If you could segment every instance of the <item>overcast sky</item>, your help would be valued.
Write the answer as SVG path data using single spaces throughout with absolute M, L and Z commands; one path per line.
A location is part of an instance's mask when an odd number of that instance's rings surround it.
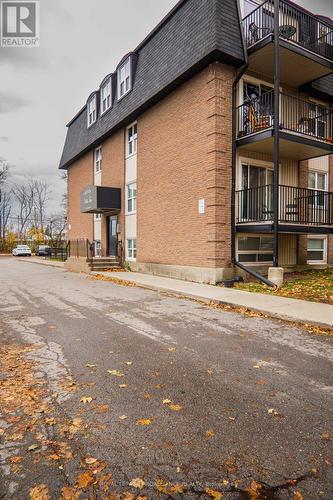
M 53 203 L 52 212 L 56 211 L 65 185 L 59 178 L 58 165 L 66 133 L 66 124 L 83 105 L 91 91 L 97 88 L 105 75 L 114 70 L 123 55 L 134 48 L 145 36 L 178 1 L 175 0 L 40 0 L 40 48 L 0 48 L 0 157 L 6 158 L 12 166 L 12 180 L 17 180 L 26 175 L 47 179 L 53 190 Z M 333 17 L 333 0 L 300 0 L 298 3 L 315 13 Z

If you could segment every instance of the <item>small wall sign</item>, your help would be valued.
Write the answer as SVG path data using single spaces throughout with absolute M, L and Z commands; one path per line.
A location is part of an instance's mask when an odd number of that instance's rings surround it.
M 205 199 L 199 199 L 198 204 L 198 210 L 199 214 L 204 214 L 205 212 Z

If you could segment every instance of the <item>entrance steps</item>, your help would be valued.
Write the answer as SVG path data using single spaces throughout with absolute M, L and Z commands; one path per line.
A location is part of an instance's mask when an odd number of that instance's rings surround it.
M 101 271 L 106 271 L 110 269 L 119 269 L 120 271 L 121 267 L 120 262 L 118 257 L 93 257 L 89 262 L 90 271 L 94 271 L 96 272 Z

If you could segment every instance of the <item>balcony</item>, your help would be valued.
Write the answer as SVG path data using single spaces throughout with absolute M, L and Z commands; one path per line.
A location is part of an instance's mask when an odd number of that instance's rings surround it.
M 279 212 L 278 216 L 279 230 L 283 232 L 315 233 L 322 234 L 333 233 L 333 192 L 310 189 L 283 185 L 279 185 Z M 249 232 L 253 231 L 260 232 L 271 232 L 274 218 L 273 201 L 273 185 L 265 185 L 236 191 L 236 201 L 237 211 L 236 222 L 238 231 Z
M 293 86 L 297 87 L 308 82 L 326 75 L 333 71 L 333 26 L 292 3 L 285 0 L 280 0 L 279 17 L 279 30 L 281 53 L 281 80 Z M 245 41 L 249 51 L 250 69 L 259 73 L 269 75 L 274 75 L 274 48 L 273 44 L 274 24 L 274 0 L 268 0 L 243 19 L 243 26 Z
M 315 103 L 298 98 L 281 92 L 279 100 L 280 104 L 280 153 L 281 157 L 300 160 L 333 153 L 333 112 L 326 108 Z M 274 91 L 272 90 L 255 99 L 247 101 L 237 108 L 237 147 L 269 154 L 273 154 L 274 142 Z

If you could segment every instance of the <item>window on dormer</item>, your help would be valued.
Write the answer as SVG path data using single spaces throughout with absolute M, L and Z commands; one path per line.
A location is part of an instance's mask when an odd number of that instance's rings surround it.
M 96 106 L 97 107 L 96 95 L 95 95 L 88 101 L 87 106 L 87 126 L 89 127 L 94 123 L 96 122 L 97 116 Z
M 100 103 L 101 109 L 101 114 L 105 113 L 111 106 L 112 103 L 111 98 L 112 100 L 111 80 L 111 76 L 103 85 L 101 88 L 100 95 L 100 99 L 101 105 Z
M 131 69 L 130 58 L 128 58 L 125 63 L 121 66 L 119 68 L 117 73 L 118 85 L 118 100 L 120 99 L 125 95 L 131 90 Z

